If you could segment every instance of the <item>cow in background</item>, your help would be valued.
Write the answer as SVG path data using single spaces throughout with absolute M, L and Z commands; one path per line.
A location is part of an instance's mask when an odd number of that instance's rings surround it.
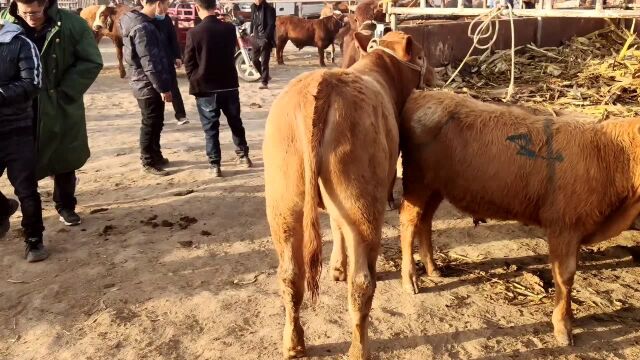
M 102 5 L 93 5 L 83 9 L 80 13 L 80 16 L 85 19 L 92 30 L 97 43 L 104 37 L 110 38 L 113 42 L 116 49 L 116 54 L 118 62 L 118 66 L 120 77 L 123 78 L 127 75 L 125 69 L 123 62 L 123 49 L 124 45 L 120 27 L 120 18 L 132 9 L 126 5 L 121 4 L 114 7 Z
M 330 46 L 332 46 L 338 33 L 343 26 L 344 15 L 335 13 L 331 16 L 323 18 L 311 20 L 290 15 L 277 17 L 276 22 L 276 55 L 278 64 L 284 65 L 284 58 L 283 54 L 286 44 L 290 41 L 300 50 L 307 46 L 312 46 L 318 48 L 320 66 L 325 67 L 324 52 Z

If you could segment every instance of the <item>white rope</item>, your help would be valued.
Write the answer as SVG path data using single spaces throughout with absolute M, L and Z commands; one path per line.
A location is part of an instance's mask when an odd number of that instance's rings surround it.
M 496 41 L 499 29 L 499 23 L 497 19 L 500 15 L 503 8 L 497 7 L 484 14 L 482 14 L 474 18 L 468 28 L 468 36 L 473 39 L 473 43 L 465 57 L 458 67 L 444 86 L 445 87 L 455 78 L 472 53 L 474 48 L 483 49 L 489 49 Z M 510 85 L 507 94 L 506 100 L 509 100 L 514 90 L 515 55 L 515 38 L 514 31 L 513 14 L 511 5 L 507 3 L 506 5 L 508 9 L 510 19 L 512 44 L 511 49 L 511 56 L 512 60 L 511 65 L 511 76 Z M 483 45 L 479 45 L 479 41 L 490 37 L 493 33 L 493 38 L 487 43 Z M 473 34 L 472 31 L 473 25 L 481 20 L 482 20 Z M 495 21 L 495 31 L 492 22 Z

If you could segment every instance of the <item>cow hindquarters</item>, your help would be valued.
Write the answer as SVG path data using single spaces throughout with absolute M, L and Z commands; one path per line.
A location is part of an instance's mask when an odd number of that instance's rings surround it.
M 552 272 L 555 284 L 555 307 L 552 318 L 555 336 L 558 342 L 562 346 L 573 345 L 572 326 L 571 293 L 578 260 L 579 243 L 582 236 L 573 234 L 569 232 L 554 231 L 548 233 L 549 250 L 549 254 Z

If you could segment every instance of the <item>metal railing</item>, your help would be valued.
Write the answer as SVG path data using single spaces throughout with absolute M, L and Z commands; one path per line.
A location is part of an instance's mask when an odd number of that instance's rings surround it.
M 536 0 L 536 9 L 511 9 L 513 16 L 532 17 L 559 17 L 582 18 L 633 18 L 640 17 L 640 10 L 634 9 L 638 6 L 622 4 L 622 8 L 605 8 L 603 4 L 605 0 L 596 0 L 595 9 L 584 9 L 554 8 L 554 0 Z M 387 21 L 390 22 L 393 29 L 397 29 L 398 15 L 433 17 L 446 16 L 476 16 L 484 14 L 495 9 L 488 9 L 485 2 L 482 8 L 470 8 L 464 7 L 464 0 L 457 0 L 457 7 L 446 8 L 442 7 L 427 7 L 427 0 L 420 0 L 420 7 L 396 7 L 390 2 L 384 2 L 383 9 L 387 16 Z M 503 10 L 501 15 L 508 16 L 509 14 L 505 0 L 501 0 Z

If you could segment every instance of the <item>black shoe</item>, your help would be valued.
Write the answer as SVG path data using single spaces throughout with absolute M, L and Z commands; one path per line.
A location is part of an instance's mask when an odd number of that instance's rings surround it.
M 59 209 L 58 212 L 60 216 L 59 220 L 63 223 L 68 226 L 75 226 L 81 224 L 81 219 L 80 217 L 74 210 L 70 209 Z
M 243 156 L 245 157 L 240 157 L 236 160 L 236 164 L 239 165 L 243 165 L 247 168 L 251 168 L 253 166 L 252 162 L 248 156 Z
M 153 175 L 162 176 L 167 176 L 168 172 L 155 163 L 154 164 L 144 165 L 143 166 L 143 170 L 148 173 Z
M 26 242 L 25 255 L 26 260 L 30 263 L 42 261 L 49 257 L 49 252 L 43 244 L 41 238 L 30 238 L 25 241 Z
M 8 201 L 8 214 L 5 216 L 0 217 L 0 239 L 4 237 L 8 232 L 10 229 L 10 222 L 9 220 L 12 215 L 16 212 L 19 207 L 19 202 L 13 199 L 7 199 Z
M 219 178 L 223 176 L 222 175 L 221 166 L 217 164 L 212 164 L 211 166 L 211 170 L 214 176 Z
M 262 84 L 259 88 L 260 90 L 267 89 L 268 89 L 268 85 L 266 84 Z

